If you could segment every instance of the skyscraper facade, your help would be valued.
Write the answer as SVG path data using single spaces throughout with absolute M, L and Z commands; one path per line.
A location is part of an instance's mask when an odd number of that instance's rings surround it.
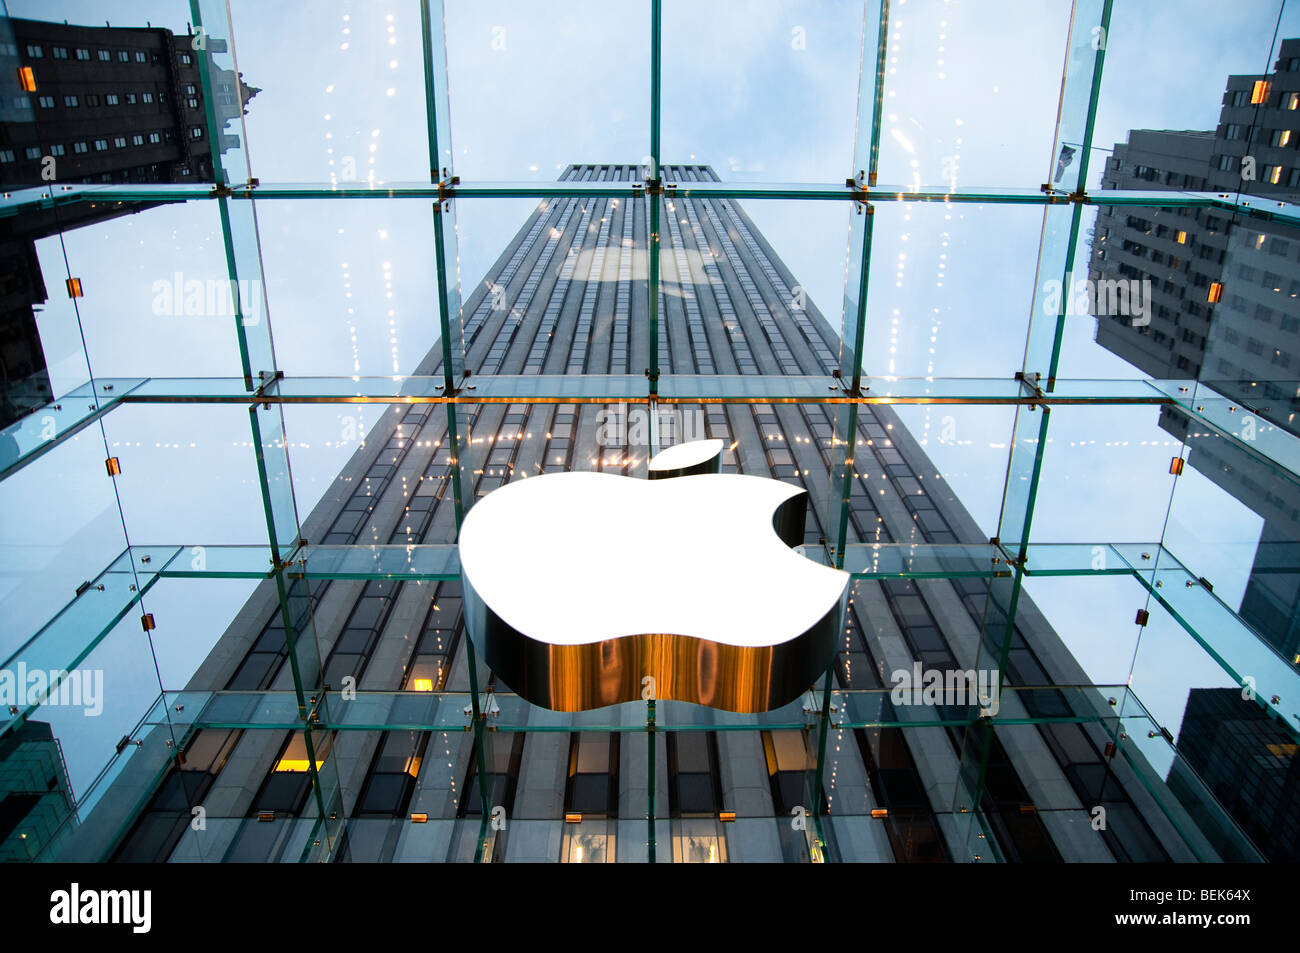
M 646 803 L 653 799 L 656 859 L 682 861 L 790 861 L 830 859 L 911 862 L 981 860 L 1191 860 L 1177 817 L 1153 797 L 1144 765 L 1117 757 L 1102 721 L 1079 718 L 1090 701 L 1068 688 L 1090 681 L 1038 610 L 1022 596 L 1007 661 L 1003 710 L 1072 719 L 1009 728 L 901 726 L 926 716 L 890 698 L 895 672 L 975 670 L 983 653 L 1004 649 L 985 619 L 1007 618 L 1001 590 L 976 576 L 856 581 L 831 676 L 876 727 L 830 729 L 820 791 L 810 781 L 819 742 L 811 726 L 820 694 L 738 726 L 735 715 L 663 701 L 652 761 L 642 704 L 567 715 L 526 706 L 478 660 L 472 668 L 458 581 L 303 580 L 296 611 L 312 618 L 326 687 L 356 690 L 381 707 L 349 730 L 321 733 L 313 755 L 338 778 L 344 833 L 333 855 L 338 860 L 449 861 L 475 858 L 485 803 L 491 811 L 486 857 L 502 861 L 634 862 L 650 858 Z M 457 531 L 450 484 L 460 463 L 477 498 L 514 479 L 580 468 L 644 478 L 650 443 L 628 407 L 556 402 L 486 403 L 460 405 L 469 426 L 465 460 L 451 459 L 445 418 L 428 403 L 389 407 L 302 526 L 305 538 L 323 544 L 453 543 Z M 646 200 L 571 197 L 541 202 L 463 305 L 468 396 L 478 375 L 640 374 L 649 367 Z M 837 336 L 739 203 L 691 196 L 691 183 L 718 181 L 708 166 L 674 165 L 663 168 L 658 365 L 663 374 L 832 376 L 839 363 Z M 120 861 L 296 859 L 312 847 L 311 761 L 303 732 L 205 727 L 179 740 L 181 755 L 162 777 L 121 774 L 119 808 L 101 809 L 97 830 L 80 832 L 82 850 Z M 858 416 L 849 537 L 859 543 L 988 543 L 986 538 L 892 409 L 873 404 Z M 724 470 L 790 481 L 809 491 L 806 538 L 810 557 L 821 551 L 832 456 L 833 409 L 816 403 L 682 403 L 656 421 L 662 445 L 697 435 L 724 440 Z M 269 581 L 256 591 L 191 680 L 189 692 L 224 692 L 219 705 L 260 705 L 255 692 L 293 687 L 293 658 L 278 593 Z M 481 762 L 466 728 L 470 689 L 488 692 L 487 713 L 526 730 L 492 731 Z M 563 181 L 643 181 L 641 166 L 596 164 L 568 167 Z M 972 770 L 985 776 L 979 805 L 963 800 L 963 777 Z M 824 848 L 799 821 L 815 810 L 823 816 Z M 428 376 L 439 369 L 441 350 L 435 346 L 414 373 Z M 965 824 L 977 808 L 989 828 L 972 839 Z

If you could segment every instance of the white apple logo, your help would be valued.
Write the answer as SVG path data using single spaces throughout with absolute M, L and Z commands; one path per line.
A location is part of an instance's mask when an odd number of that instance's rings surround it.
M 580 711 L 641 699 L 644 684 L 654 685 L 654 696 L 745 713 L 776 709 L 798 697 L 828 668 L 841 626 L 850 575 L 812 562 L 789 548 L 802 542 L 808 494 L 800 488 L 768 478 L 716 473 L 721 441 L 700 441 L 671 448 L 651 461 L 650 481 L 596 472 L 557 473 L 514 481 L 485 496 L 467 515 L 460 532 L 459 547 L 468 635 L 491 667 L 511 689 L 533 704 L 559 711 Z

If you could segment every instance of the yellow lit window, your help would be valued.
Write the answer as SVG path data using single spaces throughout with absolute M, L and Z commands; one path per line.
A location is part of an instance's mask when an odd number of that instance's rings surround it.
M 1210 303 L 1217 303 L 1221 301 L 1223 288 L 1222 282 L 1214 282 L 1210 284 L 1207 300 Z
M 34 73 L 31 67 L 20 67 L 18 70 L 20 88 L 26 92 L 34 92 L 37 88 Z
M 1265 80 L 1255 81 L 1252 89 L 1251 104 L 1261 104 L 1266 102 L 1271 90 L 1271 83 Z
M 275 765 L 274 772 L 308 772 L 310 765 L 305 741 L 302 734 L 298 732 L 293 738 Z M 316 756 L 318 765 L 323 764 L 326 759 L 329 746 L 327 742 L 317 744 Z
M 1300 109 L 1300 92 L 1294 92 L 1287 94 L 1284 108 L 1293 111 Z
M 1288 129 L 1281 130 L 1278 139 L 1278 146 L 1287 146 L 1291 140 L 1292 134 L 1292 130 Z
M 1186 243 L 1187 233 L 1183 230 L 1178 230 L 1175 234 L 1175 240 L 1177 243 L 1184 244 Z

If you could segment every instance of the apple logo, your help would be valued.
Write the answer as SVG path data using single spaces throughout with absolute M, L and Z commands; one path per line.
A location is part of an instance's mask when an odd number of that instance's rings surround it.
M 487 495 L 465 517 L 458 542 L 468 637 L 509 688 L 534 705 L 560 711 L 582 711 L 649 697 L 685 701 L 740 713 L 768 711 L 792 702 L 828 669 L 841 628 L 850 574 L 813 562 L 790 548 L 802 543 L 808 492 L 792 485 L 763 477 L 719 473 L 721 440 L 674 445 L 649 461 L 650 480 L 597 472 L 556 473 L 512 481 Z

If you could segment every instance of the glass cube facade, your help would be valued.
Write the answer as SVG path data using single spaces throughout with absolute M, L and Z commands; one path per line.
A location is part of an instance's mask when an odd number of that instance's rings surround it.
M 0 857 L 13 861 L 796 862 L 1295 861 L 1300 681 L 1300 387 L 1290 365 L 1300 354 L 1300 16 L 1292 3 L 1250 2 L 1221 30 L 1107 0 L 1023 4 L 903 0 L 696 5 L 659 0 L 627 5 L 332 1 L 299 10 L 235 0 L 123 4 L 0 2 L 0 232 L 5 268 L 0 702 Z M 701 437 L 723 440 L 722 470 L 783 480 L 808 493 L 801 555 L 853 577 L 833 664 L 790 705 L 755 715 L 658 698 L 572 713 L 531 706 L 490 669 L 466 632 L 457 533 L 473 505 L 507 483 L 577 469 L 644 479 L 654 452 Z M 591 541 L 592 559 L 617 559 L 645 542 L 609 533 Z M 746 558 L 723 539 L 683 539 L 721 564 Z M 581 564 L 552 597 L 584 613 Z M 673 600 L 650 579 L 626 581 L 638 598 Z

